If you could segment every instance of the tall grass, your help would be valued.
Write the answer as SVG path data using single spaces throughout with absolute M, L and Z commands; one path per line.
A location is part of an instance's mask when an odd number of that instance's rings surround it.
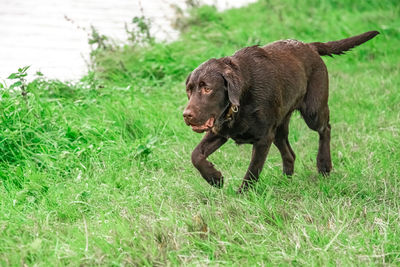
M 399 76 L 400 7 L 396 1 L 280 1 L 270 0 L 220 13 L 210 6 L 191 11 L 192 17 L 182 22 L 185 30 L 179 40 L 168 44 L 157 43 L 146 46 L 127 46 L 121 49 L 96 51 L 93 71 L 77 83 L 64 83 L 40 77 L 27 85 L 25 99 L 17 89 L 0 88 L 0 262 L 4 265 L 250 265 L 398 265 L 400 260 L 400 167 L 399 136 L 400 109 Z M 181 114 L 186 102 L 184 83 L 187 74 L 200 63 L 210 58 L 230 55 L 241 47 L 291 38 L 307 42 L 336 40 L 370 30 L 378 30 L 382 33 L 371 41 L 342 56 L 325 59 L 330 73 L 330 96 L 333 172 L 329 178 L 318 176 L 316 169 L 317 134 L 309 130 L 298 114 L 294 114 L 290 127 L 290 141 L 297 156 L 294 175 L 291 179 L 281 175 L 281 160 L 277 149 L 272 148 L 256 188 L 241 197 L 235 194 L 248 165 L 251 146 L 236 146 L 230 141 L 210 158 L 224 174 L 226 182 L 222 190 L 211 188 L 190 164 L 190 153 L 202 136 L 193 132 L 184 125 Z

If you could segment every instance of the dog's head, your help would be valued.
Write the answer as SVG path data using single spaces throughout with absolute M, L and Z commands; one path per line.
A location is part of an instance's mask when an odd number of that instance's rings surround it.
M 197 67 L 187 78 L 186 83 L 186 90 L 189 102 L 183 113 L 184 119 L 186 124 L 191 126 L 192 130 L 200 133 L 212 129 L 216 120 L 219 118 L 230 105 L 239 107 L 240 103 L 239 99 L 242 91 L 242 76 L 241 78 L 239 67 L 231 58 L 211 59 Z

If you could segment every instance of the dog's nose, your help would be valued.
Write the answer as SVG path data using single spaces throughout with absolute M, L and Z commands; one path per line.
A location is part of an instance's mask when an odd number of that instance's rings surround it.
M 193 114 L 191 110 L 189 109 L 185 109 L 183 113 L 183 116 L 185 120 L 191 120 L 193 118 Z

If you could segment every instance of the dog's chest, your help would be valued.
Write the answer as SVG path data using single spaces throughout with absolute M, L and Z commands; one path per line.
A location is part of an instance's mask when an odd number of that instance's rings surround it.
M 247 106 L 242 108 L 232 122 L 224 123 L 220 129 L 219 128 L 218 134 L 234 140 L 238 144 L 254 144 L 264 137 L 266 131 L 267 121 L 260 110 L 250 106 Z
M 253 144 L 259 140 L 259 138 L 258 138 L 249 132 L 245 132 L 245 133 L 234 135 L 230 137 L 235 141 L 235 143 L 239 145 L 242 144 Z
M 235 124 L 229 132 L 229 137 L 233 139 L 237 144 L 253 144 L 260 140 L 260 139 L 263 135 L 263 125 L 259 124 L 256 123 L 256 121 L 250 120 L 244 120 Z

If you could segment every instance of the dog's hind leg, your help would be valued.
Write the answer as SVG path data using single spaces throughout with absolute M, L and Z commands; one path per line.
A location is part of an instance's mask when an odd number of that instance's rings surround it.
M 319 65 L 309 79 L 307 90 L 303 103 L 300 109 L 301 114 L 309 128 L 319 133 L 319 145 L 317 159 L 317 167 L 319 172 L 324 175 L 328 175 L 332 168 L 330 148 L 330 137 L 331 127 L 329 123 L 328 91 L 328 76 L 326 68 L 321 59 L 321 65 Z
M 292 175 L 294 170 L 295 154 L 292 149 L 289 143 L 288 137 L 289 129 L 289 123 L 291 114 L 288 114 L 283 123 L 278 127 L 276 131 L 274 143 L 275 145 L 279 150 L 282 158 L 283 164 L 283 173 L 287 175 Z
M 319 145 L 317 159 L 317 167 L 319 172 L 324 175 L 328 175 L 332 168 L 331 156 L 330 149 L 330 137 L 331 127 L 329 123 L 329 109 L 327 105 L 326 107 L 315 114 L 309 115 L 311 114 L 302 114 L 308 126 L 319 133 Z

